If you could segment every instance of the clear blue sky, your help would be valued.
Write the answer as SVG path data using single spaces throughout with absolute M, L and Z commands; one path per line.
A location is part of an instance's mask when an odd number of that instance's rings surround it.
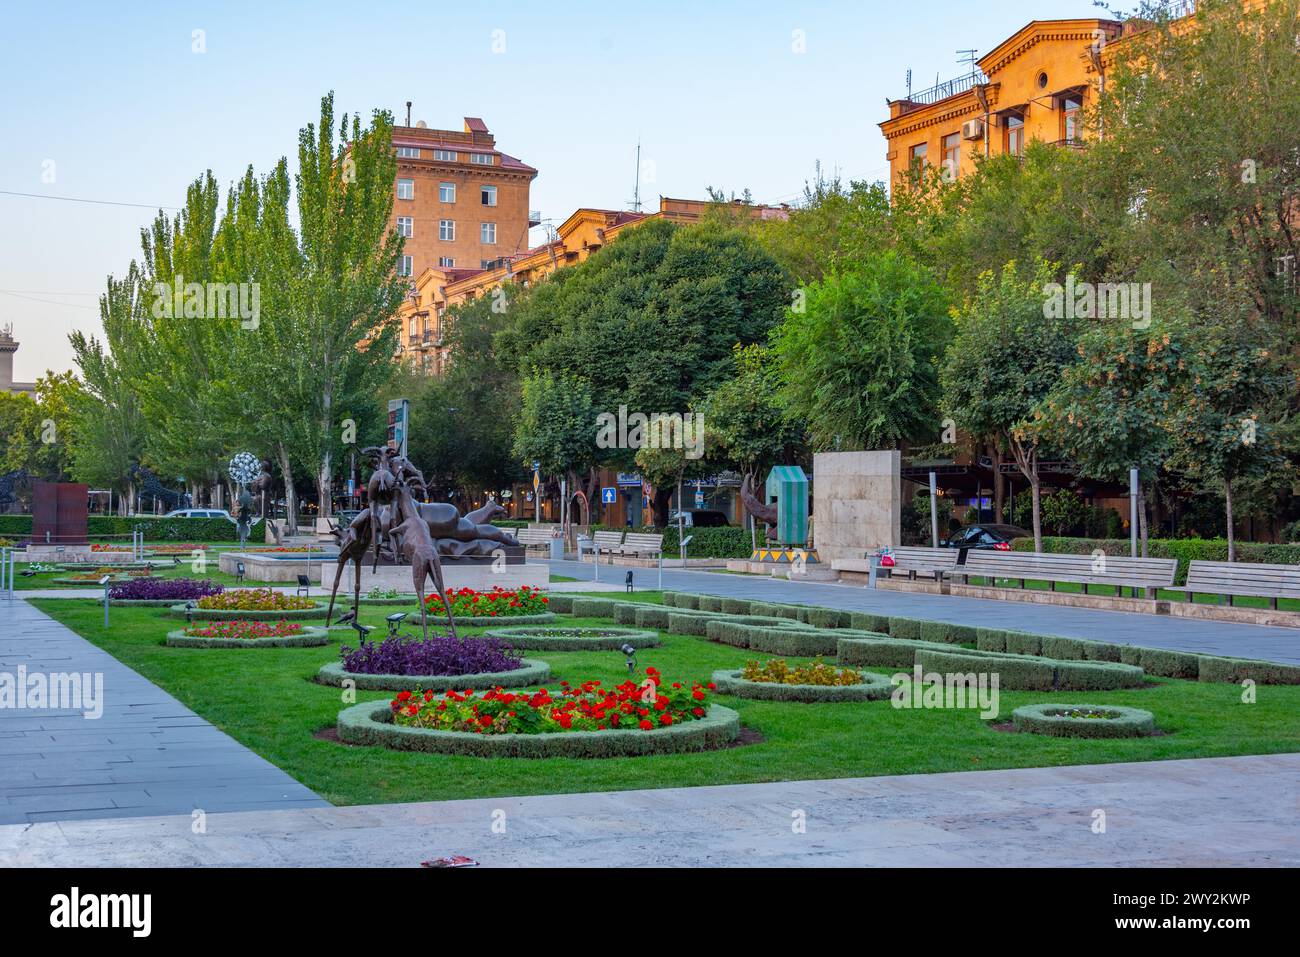
M 296 149 L 297 130 L 317 117 L 320 96 L 334 89 L 338 110 L 390 109 L 400 122 L 410 98 L 414 117 L 434 127 L 459 128 L 463 115 L 482 116 L 502 149 L 539 168 L 530 204 L 558 222 L 579 206 L 626 207 L 633 194 L 637 138 L 655 177 L 641 188 L 652 209 L 659 195 L 702 197 L 709 185 L 772 202 L 795 200 L 817 163 L 850 179 L 885 178 L 885 144 L 876 124 L 886 116 L 885 100 L 903 95 L 908 67 L 917 90 L 961 73 L 956 50 L 974 48 L 984 53 L 1031 19 L 1098 16 L 1091 0 L 987 1 L 976 10 L 969 0 L 814 2 L 476 2 L 472 3 L 304 2 L 4 2 L 0 14 L 0 190 L 140 204 L 148 209 L 0 195 L 0 324 L 12 322 L 21 344 L 14 373 L 21 381 L 70 366 L 69 331 L 98 329 L 96 298 L 108 274 L 121 274 L 139 251 L 139 232 L 158 206 L 179 206 L 187 183 L 209 168 L 224 188 L 251 163 L 260 173 Z M 192 52 L 194 30 L 204 30 L 206 53 Z M 803 31 L 807 52 L 793 52 L 795 30 Z M 494 31 L 504 31 L 505 52 L 493 52 Z

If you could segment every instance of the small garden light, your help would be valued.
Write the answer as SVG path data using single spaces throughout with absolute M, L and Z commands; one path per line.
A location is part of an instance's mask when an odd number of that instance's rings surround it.
M 626 657 L 626 663 L 630 674 L 635 673 L 636 667 L 636 648 L 629 643 L 625 643 L 619 649 Z
M 626 592 L 631 593 L 634 591 L 634 572 L 630 570 L 626 572 L 625 582 Z
M 236 580 L 241 583 L 244 581 L 245 571 L 245 567 L 244 562 L 240 561 L 236 563 Z
M 406 617 L 408 613 L 404 612 L 399 612 L 388 615 L 385 620 L 388 624 L 388 636 L 397 636 L 399 627 Z
M 187 625 L 192 624 L 196 608 L 196 605 L 194 601 L 190 600 L 185 604 L 185 614 L 187 622 Z

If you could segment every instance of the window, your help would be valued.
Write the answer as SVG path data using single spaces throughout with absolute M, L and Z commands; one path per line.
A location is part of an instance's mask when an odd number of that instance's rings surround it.
M 909 151 L 909 165 L 914 168 L 922 166 L 926 163 L 928 147 L 928 143 L 921 143 L 911 147 Z
M 419 158 L 421 154 L 420 149 L 414 147 L 398 146 L 396 152 L 397 157 L 402 158 Z
M 456 184 L 452 182 L 441 182 L 439 186 L 439 201 L 443 203 L 455 203 L 456 199 Z
M 414 315 L 409 318 L 409 335 L 414 338 L 417 334 L 417 320 Z
M 483 186 L 480 191 L 481 199 L 481 205 L 493 207 L 497 205 L 497 187 L 493 186 Z
M 400 236 L 407 238 L 413 237 L 413 217 L 399 216 L 397 219 L 397 230 Z
M 961 137 L 960 131 L 943 137 L 942 141 L 943 161 L 943 176 L 950 181 L 956 179 L 960 171 L 960 159 Z
M 485 244 L 496 244 L 496 223 L 488 222 L 481 223 L 481 242 Z
M 1080 140 L 1080 123 L 1081 99 L 1077 96 L 1068 96 L 1062 99 L 1062 139 L 1069 143 L 1074 143 Z
M 439 221 L 439 239 L 443 241 L 455 241 L 455 222 L 452 220 L 444 219 Z
M 435 160 L 453 162 L 457 162 L 457 152 L 440 149 L 435 149 L 433 152 Z
M 1005 129 L 1004 149 L 1007 153 L 1019 156 L 1023 154 L 1024 144 L 1024 121 L 1023 116 L 1016 114 L 1007 114 L 1004 119 Z
M 480 260 L 480 269 L 492 269 L 500 265 L 500 259 L 491 259 L 489 260 Z
M 408 179 L 397 179 L 397 198 L 401 200 L 413 200 L 415 193 L 415 185 L 414 180 Z
M 1296 286 L 1296 256 L 1287 254 L 1277 257 L 1277 268 L 1276 273 L 1287 293 L 1294 293 Z
M 491 154 L 471 153 L 469 156 L 471 163 L 479 165 L 494 165 L 495 156 Z
M 440 257 L 438 262 L 440 268 L 455 268 L 455 259 L 451 257 Z
M 411 255 L 404 255 L 400 256 L 398 275 L 408 277 L 412 275 L 413 267 L 413 261 Z

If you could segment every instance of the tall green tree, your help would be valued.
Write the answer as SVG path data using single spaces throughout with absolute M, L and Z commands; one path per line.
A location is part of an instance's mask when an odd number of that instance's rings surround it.
M 879 254 L 809 285 L 804 301 L 787 310 L 784 323 L 773 333 L 772 344 L 782 373 L 782 398 L 794 418 L 806 425 L 814 449 L 895 449 L 906 441 L 939 434 L 939 404 L 938 362 L 951 333 L 944 294 L 928 270 L 894 251 Z
M 999 447 L 1009 452 L 1031 488 L 1035 551 L 1042 551 L 1042 497 L 1039 470 L 1043 434 L 1032 427 L 1034 414 L 1076 356 L 1077 324 L 1062 311 L 1048 310 L 1046 289 L 1054 270 L 1040 261 L 1033 276 L 1022 279 L 1015 262 L 1007 262 L 998 273 L 986 272 L 979 278 L 975 292 L 966 301 L 955 319 L 956 334 L 946 355 L 941 376 L 943 403 L 957 427 L 971 435 L 992 437 Z

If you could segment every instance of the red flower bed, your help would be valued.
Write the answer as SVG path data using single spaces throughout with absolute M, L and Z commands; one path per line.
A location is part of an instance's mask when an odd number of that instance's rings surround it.
M 282 637 L 300 634 L 303 627 L 298 623 L 282 621 L 271 622 L 247 620 L 229 620 L 231 621 L 211 622 L 203 626 L 195 625 L 186 628 L 184 634 L 193 637 L 254 640 L 263 638 Z
M 646 668 L 647 681 L 639 685 L 629 680 L 611 689 L 601 687 L 601 681 L 591 680 L 574 687 L 563 681 L 556 696 L 544 688 L 535 692 L 511 692 L 498 687 L 477 696 L 473 690 L 449 691 L 437 696 L 433 691 L 399 693 L 390 705 L 396 725 L 481 734 L 528 734 L 618 729 L 650 731 L 706 717 L 708 694 L 716 686 L 695 682 L 687 686 L 678 681 L 666 685 L 655 668 Z
M 497 587 L 485 593 L 468 587 L 448 592 L 452 612 L 455 617 L 508 617 L 543 614 L 549 600 L 537 590 L 525 585 L 516 590 L 507 590 Z M 442 598 L 435 593 L 426 599 L 427 610 L 433 613 L 444 614 Z

